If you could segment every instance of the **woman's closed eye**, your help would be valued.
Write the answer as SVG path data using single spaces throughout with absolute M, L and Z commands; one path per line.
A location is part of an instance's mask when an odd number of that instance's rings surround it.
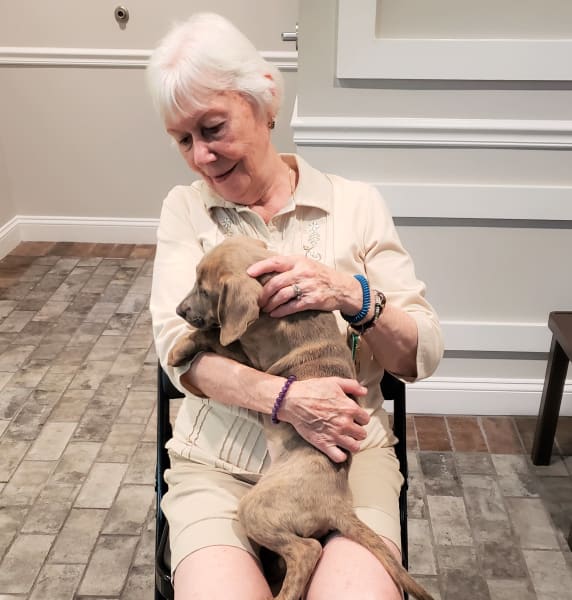
M 206 126 L 201 127 L 201 134 L 205 140 L 213 139 L 223 132 L 225 124 L 224 121 L 214 125 Z

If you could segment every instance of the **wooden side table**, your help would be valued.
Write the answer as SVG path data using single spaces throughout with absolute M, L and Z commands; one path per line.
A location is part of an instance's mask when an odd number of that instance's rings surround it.
M 548 465 L 550 461 L 569 362 L 572 360 L 572 312 L 551 312 L 549 315 L 548 326 L 553 333 L 543 390 L 531 456 L 534 465 Z M 572 525 L 567 538 L 569 546 L 572 550 Z
M 548 465 L 550 461 L 568 367 L 569 362 L 572 358 L 572 312 L 553 312 L 549 313 L 548 327 L 553 333 L 536 429 L 531 457 L 534 465 Z

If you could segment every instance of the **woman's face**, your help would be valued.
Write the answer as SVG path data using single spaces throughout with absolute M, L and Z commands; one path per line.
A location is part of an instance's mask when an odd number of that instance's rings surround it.
M 224 199 L 238 204 L 249 205 L 258 201 L 274 177 L 265 166 L 268 161 L 270 141 L 270 137 L 267 117 L 254 109 L 253 105 L 239 92 L 219 92 L 212 95 L 207 103 L 207 109 L 195 109 L 183 103 L 181 107 L 186 113 L 166 119 L 166 130 L 176 141 L 183 157 L 191 169 L 200 175 L 214 191 Z

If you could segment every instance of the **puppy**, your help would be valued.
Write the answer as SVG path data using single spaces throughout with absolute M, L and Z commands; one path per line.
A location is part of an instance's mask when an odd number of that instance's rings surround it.
M 277 319 L 260 312 L 258 300 L 265 277 L 259 281 L 245 273 L 249 265 L 272 255 L 261 241 L 243 237 L 235 237 L 226 240 L 204 256 L 197 268 L 196 284 L 176 310 L 195 330 L 179 339 L 169 356 L 169 365 L 180 365 L 201 351 L 213 351 L 272 374 L 283 376 L 294 375 L 299 379 L 334 376 L 352 379 L 356 376 L 349 349 L 332 313 L 310 310 Z M 384 566 L 398 587 L 420 600 L 432 600 L 431 596 L 414 581 L 378 535 L 354 514 L 348 480 L 351 456 L 343 463 L 334 463 L 327 456 L 303 439 L 289 423 L 274 424 L 264 415 L 264 429 L 272 461 L 270 468 L 239 503 L 238 516 L 248 535 L 255 542 L 281 556 L 286 564 L 286 574 L 277 600 L 298 600 L 302 596 L 323 549 L 318 539 L 334 530 L 370 550 Z

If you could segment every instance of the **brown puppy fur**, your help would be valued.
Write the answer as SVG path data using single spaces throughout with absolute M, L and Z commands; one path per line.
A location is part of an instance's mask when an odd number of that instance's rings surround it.
M 271 255 L 262 242 L 244 237 L 236 237 L 226 240 L 206 255 L 198 265 L 196 284 L 176 310 L 196 329 L 179 340 L 169 356 L 169 364 L 180 365 L 200 351 L 209 350 L 235 359 L 263 371 L 282 376 L 294 375 L 299 379 L 333 376 L 355 379 L 355 372 L 349 349 L 332 312 L 306 311 L 277 319 L 260 312 L 257 302 L 263 284 L 245 273 L 248 266 Z M 278 554 L 285 560 L 287 570 L 278 600 L 297 600 L 301 598 L 322 551 L 319 538 L 334 530 L 364 546 L 378 558 L 398 586 L 420 600 L 432 600 L 431 596 L 409 575 L 379 536 L 357 518 L 353 510 L 348 480 L 351 458 L 338 465 L 307 442 L 287 423 L 272 424 L 269 416 L 264 416 L 265 433 L 272 460 L 271 467 L 239 503 L 238 515 L 249 537 L 262 546 Z

